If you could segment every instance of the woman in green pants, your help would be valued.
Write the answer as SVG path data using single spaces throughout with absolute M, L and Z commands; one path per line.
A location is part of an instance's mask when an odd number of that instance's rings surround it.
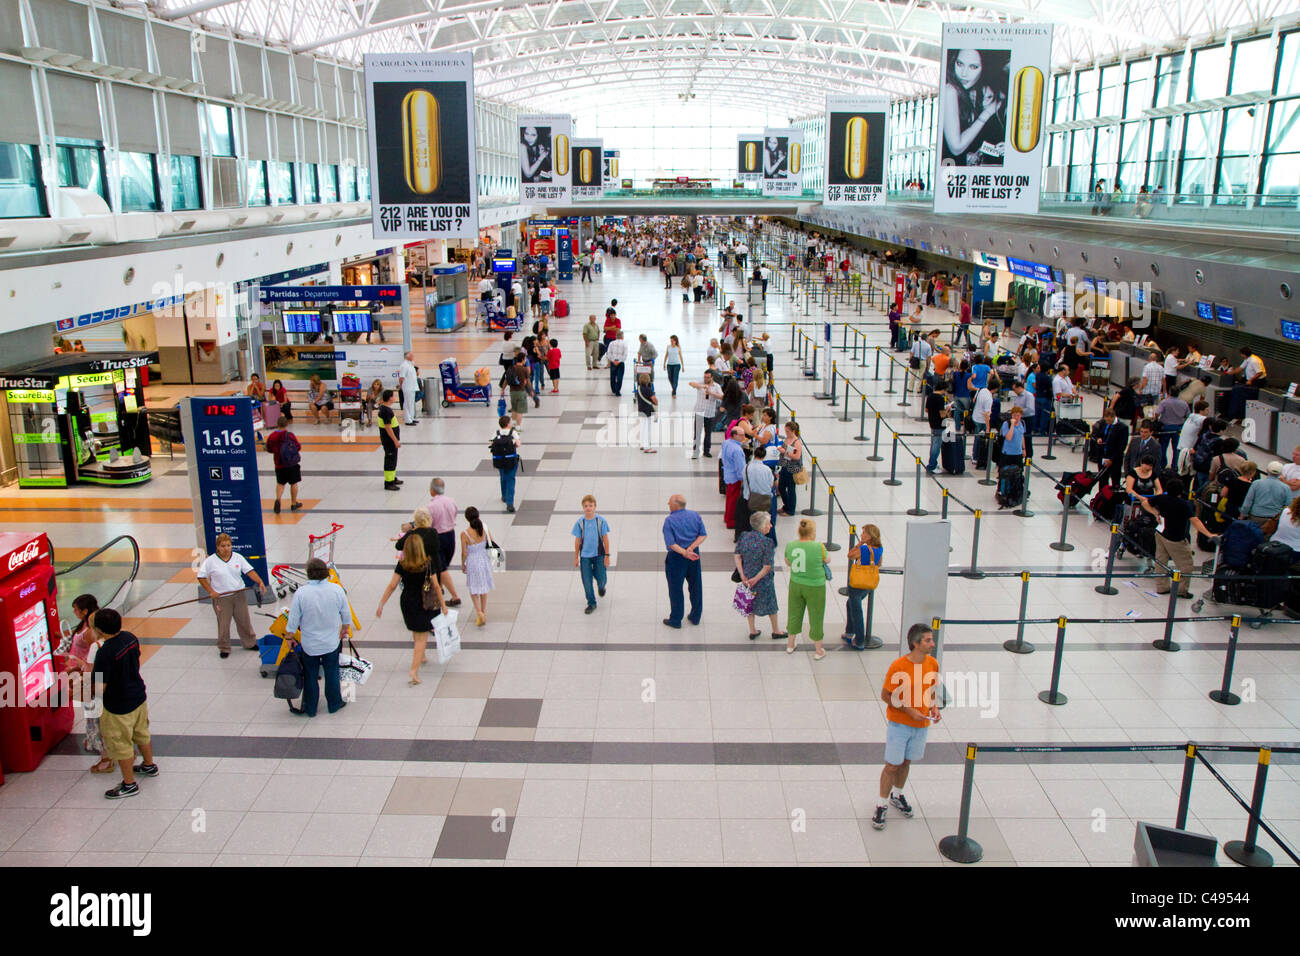
M 788 594 L 787 653 L 793 653 L 802 627 L 805 607 L 809 617 L 809 635 L 815 647 L 814 660 L 822 660 L 826 654 L 822 646 L 827 576 L 825 570 L 826 554 L 824 546 L 815 540 L 816 526 L 812 519 L 802 518 L 798 527 L 798 540 L 787 543 L 784 554 L 785 561 L 791 572 Z

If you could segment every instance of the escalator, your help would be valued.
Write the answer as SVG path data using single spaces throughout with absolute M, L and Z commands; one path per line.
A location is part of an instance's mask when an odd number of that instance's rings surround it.
M 66 628 L 72 626 L 77 619 L 72 610 L 72 602 L 77 596 L 88 593 L 95 597 L 100 607 L 111 607 L 123 612 L 132 605 L 140 570 L 140 550 L 136 539 L 129 535 L 119 535 L 83 558 L 65 567 L 56 567 L 59 615 Z

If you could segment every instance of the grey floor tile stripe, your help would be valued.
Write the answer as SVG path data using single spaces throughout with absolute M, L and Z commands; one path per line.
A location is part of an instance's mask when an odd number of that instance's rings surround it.
M 803 742 L 750 743 L 746 742 L 619 742 L 461 740 L 409 740 L 353 738 L 187 735 L 154 735 L 154 752 L 165 761 L 169 757 L 207 757 L 275 759 L 317 759 L 464 763 L 786 766 L 881 765 L 884 752 L 884 742 L 807 743 Z M 1023 747 L 1036 748 L 1033 754 L 982 753 L 980 762 L 1003 764 L 1105 764 L 1176 763 L 1183 758 L 1180 752 L 1115 751 L 1096 753 L 1058 753 L 1056 743 L 1023 743 Z M 925 764 L 956 765 L 965 762 L 965 744 L 936 742 L 926 747 Z M 1215 763 L 1255 764 L 1257 753 L 1213 753 Z M 79 739 L 69 736 L 53 752 L 63 755 L 79 755 Z M 1300 764 L 1300 755 L 1274 753 L 1272 761 L 1293 765 Z

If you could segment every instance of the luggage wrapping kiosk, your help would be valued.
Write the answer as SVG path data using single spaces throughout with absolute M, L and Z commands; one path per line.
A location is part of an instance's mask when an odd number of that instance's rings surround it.
M 151 479 L 151 446 L 141 384 L 141 369 L 158 362 L 158 352 L 77 352 L 60 354 L 0 373 L 0 390 L 4 391 L 14 447 L 20 487 L 66 487 L 73 484 L 126 485 L 143 483 Z
M 1281 447 L 1277 444 L 1278 419 L 1286 400 L 1283 393 L 1261 390 L 1257 399 L 1248 399 L 1245 404 L 1247 422 L 1253 422 L 1254 438 L 1246 443 L 1269 453 L 1277 453 Z M 1285 449 L 1283 457 L 1289 457 L 1292 446 Z
M 899 648 L 902 655 L 908 654 L 907 633 L 912 624 L 920 623 L 930 626 L 936 617 L 942 621 L 945 617 L 948 586 L 948 556 L 950 552 L 951 522 L 947 520 L 913 520 L 907 522 L 900 616 Z M 946 636 L 942 631 L 937 635 L 934 656 L 942 669 L 942 649 Z M 941 682 L 936 695 L 936 701 L 942 708 L 950 698 Z
M 427 332 L 447 333 L 459 330 L 468 323 L 469 309 L 469 288 L 467 268 L 463 262 L 458 264 L 436 266 L 433 270 L 435 292 L 425 293 L 425 328 Z

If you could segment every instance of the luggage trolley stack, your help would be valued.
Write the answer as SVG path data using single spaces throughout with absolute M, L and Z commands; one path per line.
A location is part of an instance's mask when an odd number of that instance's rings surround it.
M 476 384 L 463 384 L 460 380 L 458 365 L 456 358 L 449 358 L 442 361 L 439 365 L 443 388 L 442 407 L 448 407 L 453 404 L 474 403 L 490 406 L 492 389 L 490 382 L 490 373 L 485 369 L 481 369 L 476 372 Z

